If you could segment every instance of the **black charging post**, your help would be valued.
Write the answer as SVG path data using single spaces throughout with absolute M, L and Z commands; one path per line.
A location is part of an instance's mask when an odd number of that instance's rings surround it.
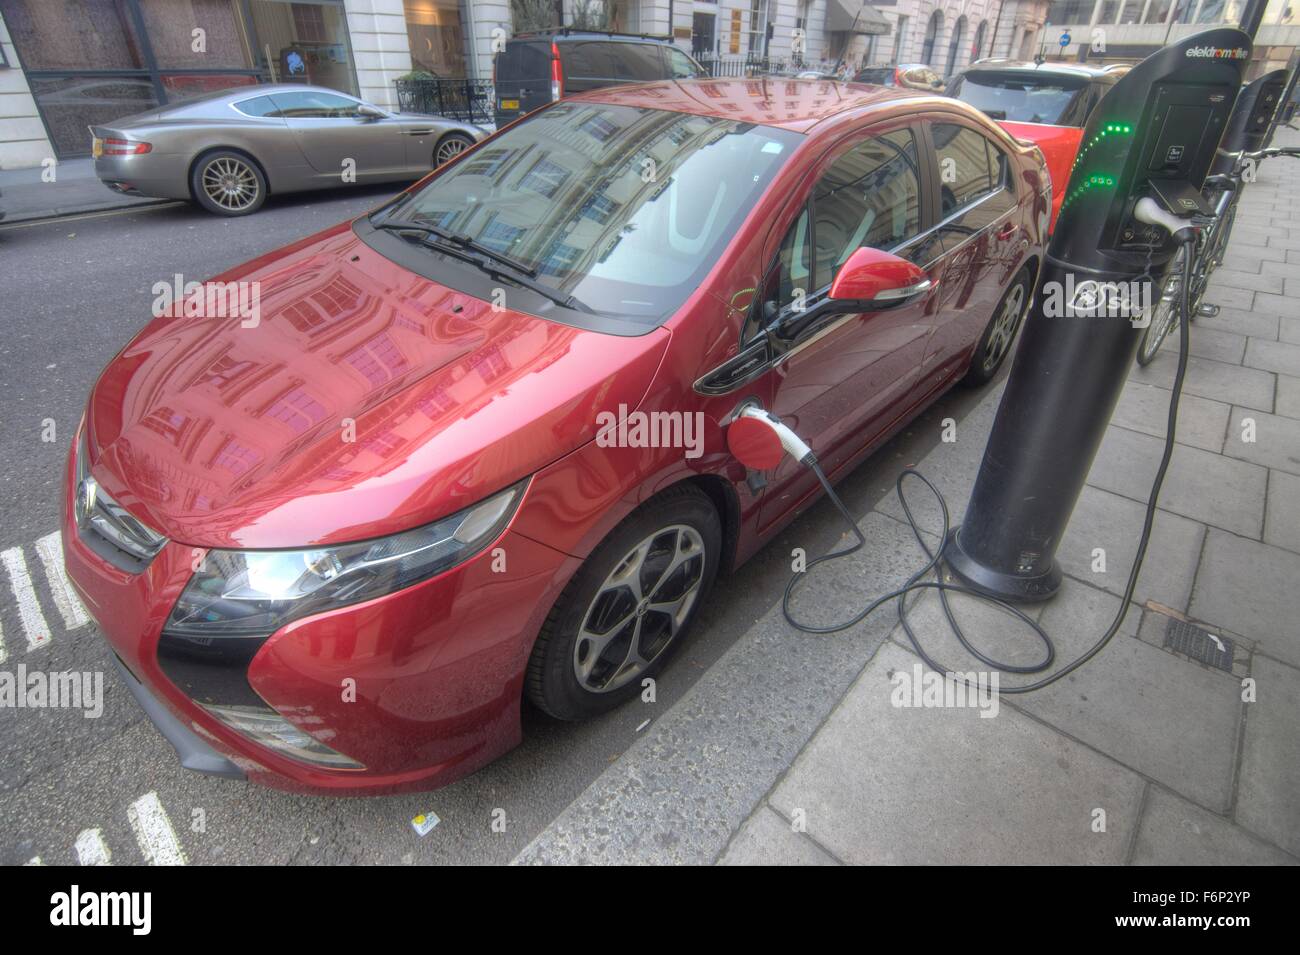
M 1240 151 L 1254 152 L 1264 147 L 1273 130 L 1274 119 L 1290 86 L 1288 73 L 1284 68 L 1264 74 L 1243 87 L 1231 115 L 1218 152 L 1210 170 L 1211 174 L 1226 174 L 1232 171 L 1234 160 L 1231 154 Z
M 1140 199 L 1152 198 L 1175 216 L 1210 212 L 1199 192 L 1228 122 L 1251 51 L 1250 35 L 1235 29 L 1215 29 L 1169 45 L 1131 69 L 1102 100 L 1085 129 L 1060 214 L 962 525 L 953 531 L 944 555 L 952 572 L 971 588 L 1005 600 L 1030 601 L 1052 597 L 1063 576 L 1055 555 L 1134 358 L 1140 333 L 1133 320 L 1176 250 L 1166 230 L 1141 220 L 1135 209 Z

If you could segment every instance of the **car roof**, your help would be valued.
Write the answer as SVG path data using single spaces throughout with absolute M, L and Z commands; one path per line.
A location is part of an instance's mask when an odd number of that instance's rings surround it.
M 547 41 L 563 42 L 577 40 L 605 40 L 613 42 L 649 43 L 665 44 L 672 41 L 672 37 L 660 35 L 615 33 L 593 30 L 588 31 L 565 28 L 548 31 L 539 31 L 515 34 L 507 43 Z
M 823 120 L 864 107 L 880 106 L 906 99 L 928 99 L 961 106 L 958 101 L 908 89 L 822 79 L 802 79 L 795 77 L 754 77 L 746 79 L 727 78 L 670 80 L 604 88 L 567 97 L 565 101 L 585 101 L 663 110 L 730 119 L 805 132 Z
M 982 72 L 986 71 L 1005 72 L 1025 72 L 1047 74 L 1066 75 L 1090 79 L 1114 78 L 1114 73 L 1109 73 L 1107 67 L 1088 64 L 1044 61 L 1040 63 L 1007 59 L 985 59 L 973 63 L 966 72 Z

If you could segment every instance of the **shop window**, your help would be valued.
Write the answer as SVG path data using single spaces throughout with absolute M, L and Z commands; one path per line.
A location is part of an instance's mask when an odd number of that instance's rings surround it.
M 161 69 L 246 70 L 253 68 L 253 58 L 238 0 L 138 0 L 141 14 L 157 66 Z M 195 29 L 203 30 L 199 37 L 194 36 Z
M 294 82 L 325 86 L 353 95 L 358 95 L 352 66 L 343 7 L 336 4 L 284 2 L 280 0 L 247 0 L 254 32 L 259 46 L 256 53 L 275 82 Z
M 465 38 L 461 17 L 460 0 L 405 0 L 403 4 L 413 70 L 426 72 L 441 77 L 465 77 Z

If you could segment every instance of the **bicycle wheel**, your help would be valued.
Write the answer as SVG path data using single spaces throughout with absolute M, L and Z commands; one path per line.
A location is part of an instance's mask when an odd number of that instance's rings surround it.
M 1165 279 L 1160 299 L 1152 308 L 1149 322 L 1143 330 L 1137 353 L 1138 364 L 1143 367 L 1151 363 L 1170 330 L 1178 324 L 1181 307 L 1182 283 L 1187 275 L 1187 263 L 1188 247 L 1184 245 L 1180 252 L 1180 259 Z

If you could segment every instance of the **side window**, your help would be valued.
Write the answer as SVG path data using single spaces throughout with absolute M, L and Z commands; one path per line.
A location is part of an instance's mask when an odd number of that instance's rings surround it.
M 770 270 L 762 298 L 762 313 L 751 326 L 746 338 L 802 298 L 810 301 L 832 281 L 835 273 L 854 251 L 864 246 L 888 250 L 920 233 L 920 188 L 916 143 L 911 131 L 901 130 L 864 140 L 837 159 L 815 183 L 810 200 L 783 239 Z
M 659 80 L 664 77 L 664 69 L 660 52 L 661 44 L 618 43 L 612 45 L 617 51 L 622 68 L 618 74 L 634 80 L 647 82 Z
M 920 189 L 915 139 L 909 130 L 900 130 L 865 140 L 837 159 L 816 183 L 813 194 L 814 288 L 820 289 L 831 282 L 835 273 L 854 251 L 863 246 L 887 250 L 918 234 L 920 230 Z
M 994 170 L 991 166 L 988 143 L 984 136 L 966 127 L 954 124 L 936 123 L 931 127 L 937 155 L 941 199 L 940 218 L 946 218 L 991 192 L 995 187 Z
M 358 102 L 332 93 L 314 92 L 276 93 L 272 97 L 278 109 L 278 115 L 288 118 L 351 118 L 357 114 Z
M 668 75 L 673 79 L 692 78 L 700 75 L 700 71 L 692 61 L 680 50 L 674 47 L 666 47 L 665 51 L 667 56 Z
M 246 115 L 256 117 L 265 117 L 278 115 L 275 104 L 270 96 L 260 96 L 234 103 L 235 108 Z

